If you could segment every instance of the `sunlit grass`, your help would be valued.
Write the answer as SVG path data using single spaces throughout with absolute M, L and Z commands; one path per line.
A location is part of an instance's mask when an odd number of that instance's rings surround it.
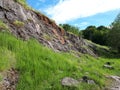
M 25 9 L 31 9 L 29 10 L 33 9 L 31 7 L 27 5 L 26 0 L 13 0 L 15 1 L 22 5 Z
M 10 64 L 10 60 L 16 61 L 17 62 L 12 62 L 15 66 L 14 67 L 19 71 L 20 77 L 19 82 L 17 86 L 17 90 L 100 90 L 105 86 L 106 82 L 105 83 L 106 79 L 105 76 L 108 75 L 120 75 L 120 70 L 119 72 L 120 64 L 120 59 L 114 59 L 99 57 L 100 58 L 95 58 L 91 56 L 87 55 L 81 55 L 81 57 L 76 57 L 72 54 L 68 53 L 57 53 L 50 49 L 41 45 L 35 40 L 23 41 L 19 39 L 17 39 L 9 34 L 5 33 L 0 33 L 0 63 L 2 63 L 0 66 L 0 70 L 4 70 L 4 68 L 9 68 L 9 66 L 14 65 L 12 64 Z M 73 88 L 63 87 L 61 84 L 61 79 L 67 76 L 67 77 L 71 77 L 75 79 L 79 79 L 83 76 L 85 76 L 85 75 L 89 77 L 95 81 L 96 85 L 89 85 L 85 83 L 80 84 L 77 88 L 71 87 Z M 114 70 L 104 69 L 103 66 L 108 61 L 113 63 Z

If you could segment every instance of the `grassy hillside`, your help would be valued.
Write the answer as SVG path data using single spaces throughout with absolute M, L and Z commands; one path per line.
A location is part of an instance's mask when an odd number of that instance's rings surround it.
M 105 77 L 105 76 L 110 75 L 120 75 L 120 59 L 114 58 L 113 59 L 100 57 L 99 58 L 95 58 L 87 55 L 81 55 L 81 57 L 77 57 L 72 53 L 56 53 L 50 49 L 39 44 L 36 40 L 32 39 L 28 41 L 23 41 L 19 39 L 17 39 L 8 33 L 0 32 L 0 72 L 4 71 L 11 67 L 15 67 L 19 72 L 20 76 L 19 82 L 17 86 L 17 90 L 102 90 L 103 87 L 108 83 L 106 78 Z M 86 75 L 95 81 L 96 85 L 91 85 L 84 83 L 80 84 L 79 87 L 70 87 L 72 88 L 67 87 L 63 87 L 61 84 L 61 79 L 67 76 L 67 77 L 71 77 L 75 79 L 78 79 Z M 112 70 L 107 69 L 103 69 L 103 65 L 108 61 L 114 63 L 113 65 L 114 69 Z M 2 77 L 3 76 L 0 76 L 0 80 Z

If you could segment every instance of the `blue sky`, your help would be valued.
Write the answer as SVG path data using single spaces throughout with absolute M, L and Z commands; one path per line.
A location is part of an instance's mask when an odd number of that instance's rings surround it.
M 66 23 L 79 27 L 80 29 L 84 29 L 88 26 L 90 25 L 101 26 L 99 25 L 109 26 L 114 20 L 117 15 L 120 11 L 120 4 L 119 6 L 120 0 L 27 0 L 27 3 L 32 7 L 37 10 L 38 10 L 46 15 L 51 18 L 55 20 L 57 24 L 63 23 L 62 24 Z

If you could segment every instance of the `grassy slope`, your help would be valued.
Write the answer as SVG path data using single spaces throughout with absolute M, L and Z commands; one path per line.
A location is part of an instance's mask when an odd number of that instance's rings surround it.
M 95 58 L 87 55 L 83 55 L 79 58 L 75 57 L 73 54 L 65 53 L 56 53 L 50 49 L 44 47 L 34 40 L 27 41 L 23 41 L 19 39 L 17 39 L 9 34 L 0 32 L 0 72 L 9 68 L 10 66 L 15 67 L 19 70 L 20 76 L 19 82 L 17 88 L 17 90 L 101 90 L 102 87 L 107 83 L 106 80 L 105 76 L 108 75 L 120 75 L 120 70 L 119 72 L 120 64 L 120 59 L 119 59 L 101 58 L 103 57 Z M 69 76 L 74 78 L 77 79 L 81 78 L 81 77 L 85 75 L 86 75 L 93 79 L 98 84 L 96 85 L 89 85 L 84 83 L 77 88 L 71 88 L 71 89 L 67 87 L 62 87 L 60 82 L 63 77 Z M 103 66 L 106 61 L 114 62 L 113 66 L 116 68 L 113 70 L 103 69 Z

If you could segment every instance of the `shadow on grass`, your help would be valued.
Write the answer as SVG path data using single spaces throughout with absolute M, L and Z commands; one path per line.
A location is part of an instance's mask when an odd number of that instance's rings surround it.
M 98 56 L 106 58 L 108 58 L 113 59 L 111 58 L 115 59 L 119 59 L 120 58 L 120 54 L 117 50 L 109 49 L 98 48 L 96 51 L 98 55 Z

